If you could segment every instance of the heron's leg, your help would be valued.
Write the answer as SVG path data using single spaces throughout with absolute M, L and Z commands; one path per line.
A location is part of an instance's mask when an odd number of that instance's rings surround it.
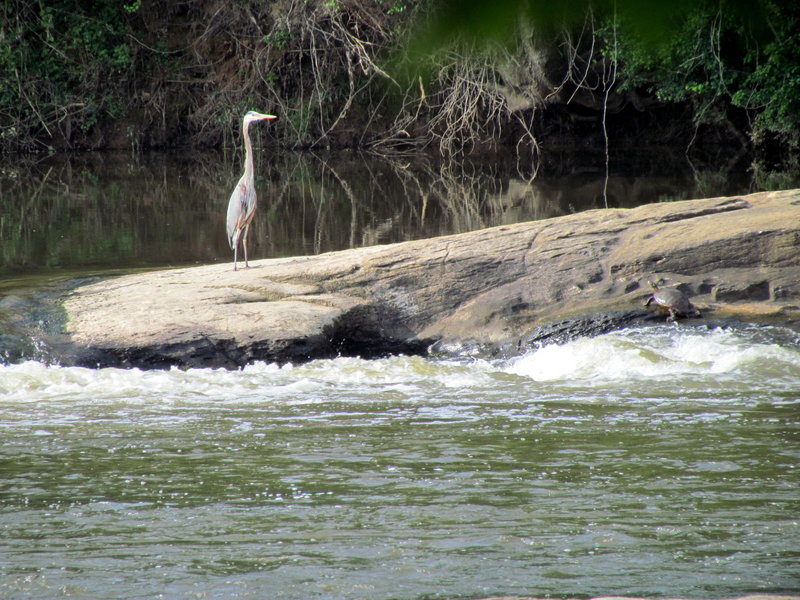
M 238 270 L 237 269 L 237 257 L 238 243 L 238 239 L 234 245 L 234 271 Z
M 249 222 L 245 227 L 243 237 L 243 244 L 245 263 L 245 268 L 249 268 L 248 260 L 247 255 L 247 236 L 249 229 Z

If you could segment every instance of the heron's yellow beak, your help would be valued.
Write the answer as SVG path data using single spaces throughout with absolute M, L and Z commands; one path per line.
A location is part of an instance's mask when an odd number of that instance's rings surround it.
M 250 111 L 244 115 L 244 120 L 250 122 L 257 120 L 276 119 L 276 116 L 257 112 L 258 111 Z

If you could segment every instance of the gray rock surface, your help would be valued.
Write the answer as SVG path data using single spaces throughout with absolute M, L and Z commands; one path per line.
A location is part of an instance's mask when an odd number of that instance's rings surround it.
M 680 287 L 703 313 L 703 319 L 800 320 L 800 189 L 735 197 L 653 204 L 631 209 L 592 210 L 573 215 L 424 240 L 334 252 L 316 256 L 252 261 L 250 269 L 233 272 L 230 263 L 129 275 L 80 287 L 63 300 L 75 364 L 152 367 L 179 366 L 239 366 L 255 360 L 286 362 L 342 355 L 373 356 L 392 353 L 457 352 L 467 348 L 487 353 L 514 352 L 531 343 L 597 333 L 648 320 L 664 320 L 642 306 L 649 293 L 648 279 Z

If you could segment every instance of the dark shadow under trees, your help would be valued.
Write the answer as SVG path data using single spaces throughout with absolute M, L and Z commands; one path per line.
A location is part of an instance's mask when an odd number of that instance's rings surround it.
M 56 151 L 74 149 L 201 147 L 239 147 L 238 123 L 247 109 L 277 113 L 281 118 L 264 133 L 275 146 L 296 149 L 364 148 L 390 155 L 434 148 L 447 156 L 509 151 L 535 158 L 541 143 L 549 147 L 572 144 L 600 147 L 616 144 L 683 146 L 688 149 L 725 148 L 735 153 L 760 148 L 778 157 L 800 146 L 800 15 L 792 2 L 768 0 L 755 3 L 682 1 L 644 15 L 633 1 L 606 2 L 583 0 L 558 4 L 559 11 L 541 12 L 542 3 L 431 2 L 424 0 L 300 0 L 162 3 L 151 1 L 10 0 L 0 8 L 0 146 L 3 151 Z

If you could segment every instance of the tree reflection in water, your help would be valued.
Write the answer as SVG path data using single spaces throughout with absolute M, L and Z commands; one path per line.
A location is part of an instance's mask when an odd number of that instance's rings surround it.
M 748 192 L 751 184 L 744 174 L 693 171 L 686 163 L 663 161 L 663 155 L 654 156 L 648 165 L 617 164 L 606 181 L 602 156 L 581 161 L 574 155 L 555 156 L 537 170 L 521 167 L 514 159 L 448 162 L 433 155 L 393 157 L 359 154 L 261 153 L 256 171 L 261 208 L 253 224 L 251 251 L 253 259 L 308 254 L 464 232 L 480 228 L 554 216 L 603 207 L 603 190 L 607 188 L 610 207 L 631 207 L 650 202 Z M 25 158 L 0 169 L 0 274 L 45 273 L 62 270 L 89 271 L 198 264 L 229 260 L 229 250 L 225 236 L 225 210 L 229 187 L 237 176 L 237 158 L 210 153 L 186 155 L 154 153 L 140 155 L 93 153 L 79 155 Z

